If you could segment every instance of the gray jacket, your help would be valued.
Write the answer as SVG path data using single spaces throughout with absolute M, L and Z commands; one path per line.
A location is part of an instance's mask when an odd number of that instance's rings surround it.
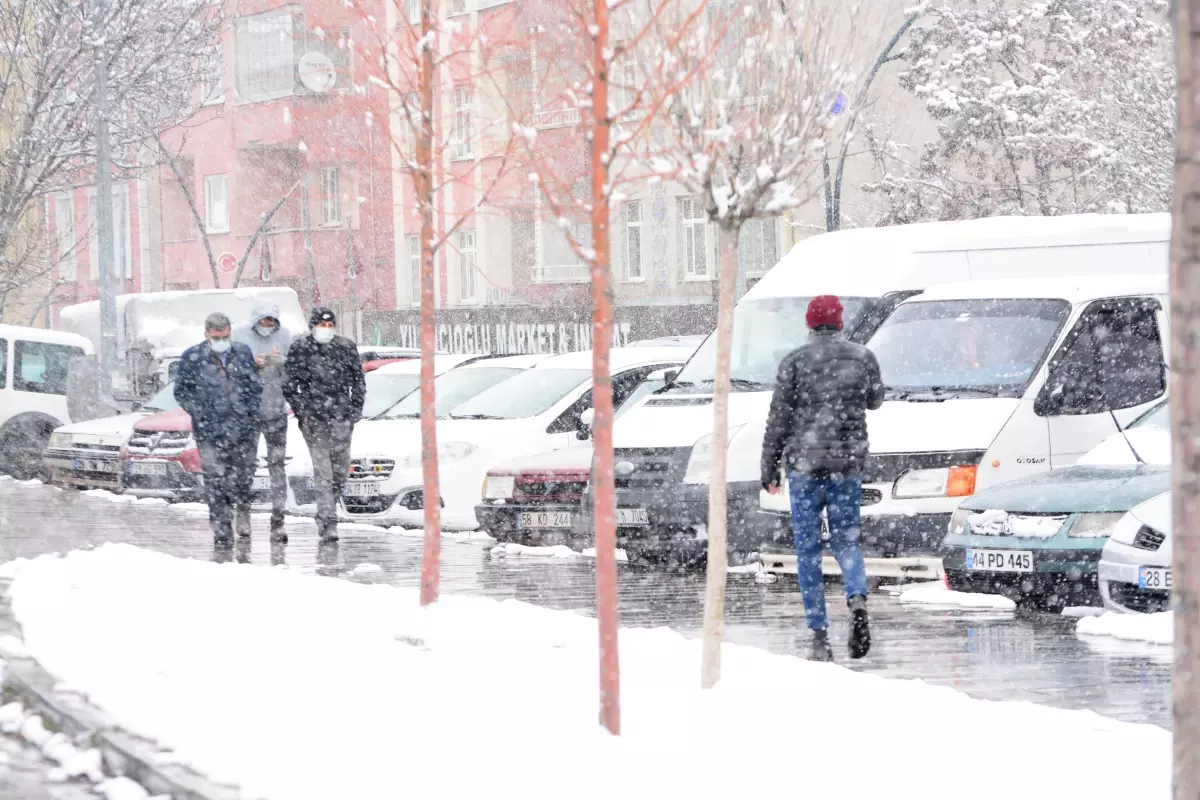
M 810 333 L 809 341 L 785 357 L 781 362 L 770 408 L 762 450 L 761 479 L 764 487 L 779 483 L 781 462 L 785 460 L 790 469 L 805 475 L 854 475 L 860 473 L 868 451 L 866 410 L 880 408 L 884 398 L 880 369 L 874 354 L 865 347 L 848 341 L 837 330 L 819 329 Z
M 249 323 L 235 326 L 231 336 L 234 341 L 247 345 L 255 356 L 265 359 L 265 364 L 260 367 L 259 373 L 263 387 L 260 416 L 264 420 L 275 419 L 287 415 L 287 407 L 282 390 L 284 375 L 283 367 L 292 339 L 290 332 L 283 327 L 278 306 L 272 302 L 260 301 L 255 306 Z M 281 324 L 268 336 L 262 336 L 255 331 L 255 327 L 264 317 L 271 317 Z

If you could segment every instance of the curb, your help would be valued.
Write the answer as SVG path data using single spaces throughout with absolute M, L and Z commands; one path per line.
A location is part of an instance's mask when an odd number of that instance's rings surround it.
M 48 729 L 65 733 L 77 744 L 99 749 L 105 770 L 112 775 L 129 777 L 153 795 L 169 795 L 174 800 L 240 800 L 242 794 L 236 786 L 215 784 L 185 765 L 160 763 L 162 750 L 153 742 L 122 730 L 113 717 L 88 702 L 80 695 L 54 689 L 59 681 L 32 658 L 9 658 L 3 668 L 3 692 L 10 699 L 17 699 L 29 710 L 41 715 Z M 7 602 L 0 605 L 0 628 L 18 629 Z

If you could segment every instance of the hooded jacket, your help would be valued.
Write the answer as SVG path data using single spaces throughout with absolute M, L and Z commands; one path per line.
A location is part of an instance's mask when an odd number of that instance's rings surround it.
M 246 345 L 256 357 L 262 357 L 267 362 L 258 370 L 263 387 L 260 418 L 266 421 L 286 416 L 288 408 L 282 390 L 285 374 L 284 365 L 292 340 L 291 333 L 283 327 L 278 304 L 260 299 L 254 307 L 250 322 L 235 326 L 231 336 L 234 341 Z M 261 336 L 254 328 L 266 316 L 275 319 L 279 324 L 269 336 Z

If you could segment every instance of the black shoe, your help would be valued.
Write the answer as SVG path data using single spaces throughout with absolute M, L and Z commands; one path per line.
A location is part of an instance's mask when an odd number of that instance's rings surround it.
M 833 662 L 834 659 L 833 652 L 828 636 L 827 630 L 814 630 L 812 634 L 811 651 L 809 660 L 820 662 Z
M 251 519 L 251 510 L 250 506 L 242 506 L 236 509 L 235 529 L 238 537 L 244 539 L 250 539 L 252 528 Z
M 285 528 L 283 513 L 272 513 L 270 524 L 270 541 L 273 543 L 287 543 L 288 537 Z
M 219 533 L 215 533 L 213 538 L 214 546 L 225 547 L 232 545 L 234 536 L 233 538 L 232 532 L 221 532 Z
M 335 543 L 339 540 L 337 522 L 333 521 L 331 522 L 326 522 L 320 526 L 320 539 L 322 543 Z
M 866 598 L 856 596 L 848 601 L 852 616 L 851 628 L 848 648 L 851 659 L 860 659 L 866 656 L 870 650 L 871 644 L 868 615 L 866 607 Z

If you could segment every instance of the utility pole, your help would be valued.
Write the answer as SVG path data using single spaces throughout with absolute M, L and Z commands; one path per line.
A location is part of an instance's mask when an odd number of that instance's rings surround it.
M 103 44 L 96 48 L 94 103 L 96 119 L 95 137 L 97 182 L 95 214 L 97 225 L 101 327 L 100 378 L 100 394 L 106 401 L 112 401 L 113 383 L 117 366 L 117 317 L 114 278 L 113 214 L 109 130 L 107 49 Z M 92 35 L 96 41 L 105 42 L 105 28 L 103 16 L 103 0 L 96 0 Z
M 1200 12 L 1200 0 L 1177 0 L 1176 38 L 1178 89 L 1178 124 L 1171 240 L 1170 323 L 1172 466 L 1173 606 L 1175 614 L 1173 682 L 1173 795 L 1176 800 L 1193 800 L 1200 796 L 1200 526 L 1200 401 L 1200 352 L 1195 344 L 1200 336 L 1200 156 Z

